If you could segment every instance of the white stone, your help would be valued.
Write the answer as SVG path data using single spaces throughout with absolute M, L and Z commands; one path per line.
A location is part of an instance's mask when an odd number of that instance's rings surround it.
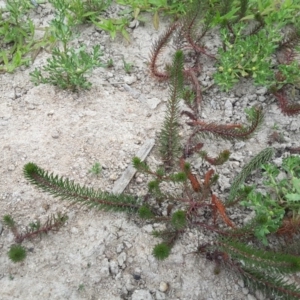
M 149 107 L 149 108 L 154 109 L 161 103 L 161 100 L 157 98 L 149 98 L 151 99 L 147 99 L 146 102 Z
M 169 286 L 168 285 L 167 283 L 162 281 L 163 282 L 160 282 L 159 290 L 162 292 L 166 292 L 167 291 Z
M 122 252 L 118 257 L 117 259 L 118 261 L 119 266 L 123 266 L 125 262 L 127 257 L 125 252 Z
M 157 300 L 162 300 L 166 299 L 165 294 L 159 291 L 156 291 L 155 295 L 156 299 Z
M 119 271 L 118 264 L 115 260 L 111 260 L 113 261 L 110 261 L 109 266 L 110 272 L 114 275 L 116 275 Z
M 135 290 L 133 294 L 132 293 L 132 298 L 130 299 L 135 300 L 153 300 L 153 299 L 149 291 L 147 290 Z
M 232 115 L 232 111 L 233 109 L 231 101 L 228 99 L 227 99 L 224 106 L 225 112 L 225 116 L 227 117 L 231 117 Z
M 129 85 L 130 85 L 136 82 L 137 80 L 136 76 L 132 75 L 127 75 L 125 76 L 124 77 L 124 82 Z

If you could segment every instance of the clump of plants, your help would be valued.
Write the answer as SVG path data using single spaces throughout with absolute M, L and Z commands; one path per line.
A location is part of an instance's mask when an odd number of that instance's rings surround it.
M 42 225 L 39 221 L 32 222 L 26 227 L 26 231 L 22 233 L 19 230 L 14 219 L 13 219 L 11 215 L 4 215 L 3 220 L 4 224 L 9 227 L 13 234 L 15 239 L 15 244 L 13 244 L 8 252 L 9 257 L 14 263 L 23 261 L 26 257 L 26 248 L 21 245 L 24 240 L 28 239 L 32 239 L 37 236 L 41 237 L 44 234 L 46 234 L 51 231 L 57 231 L 61 227 L 62 227 L 68 218 L 67 216 L 59 213 L 48 218 L 46 222 Z
M 265 180 L 264 181 L 264 192 L 259 192 L 253 187 L 246 186 L 239 192 L 246 195 L 241 204 L 254 210 L 256 214 L 257 224 L 255 231 L 255 236 L 267 244 L 267 235 L 270 233 L 274 233 L 287 235 L 291 237 L 299 232 L 300 226 L 300 156 L 290 156 L 283 159 L 281 167 L 279 167 L 274 164 L 263 164 L 262 169 Z
M 214 60 L 217 71 L 214 75 L 214 81 L 222 89 L 228 92 L 242 77 L 251 78 L 256 85 L 265 86 L 276 98 L 283 113 L 289 115 L 298 114 L 300 110 L 300 104 L 287 98 L 287 90 L 298 88 L 300 78 L 299 47 L 300 39 L 298 11 L 299 5 L 291 1 L 284 1 L 280 3 L 269 1 L 258 2 L 249 0 L 231 1 L 199 1 L 195 0 L 186 14 L 181 20 L 173 23 L 157 41 L 153 47 L 150 64 L 152 74 L 161 81 L 169 78 L 167 71 L 158 68 L 159 57 L 166 46 L 173 37 L 179 39 L 178 47 L 188 53 L 190 57 L 194 57 L 193 66 L 184 70 L 185 78 L 192 84 L 194 96 L 194 109 L 201 105 L 202 95 L 202 90 L 197 77 L 201 69 L 201 56 Z M 219 29 L 222 45 L 217 54 L 213 54 L 204 46 L 203 39 L 210 31 Z
M 23 65 L 27 66 L 35 59 L 35 54 L 42 47 L 46 47 L 53 42 L 46 31 L 43 37 L 38 40 L 34 38 L 36 30 L 34 23 L 28 16 L 29 13 L 33 6 L 30 0 L 7 0 L 5 8 L 0 8 L 0 45 L 1 49 L 0 56 L 0 72 L 12 72 L 17 68 Z
M 53 0 L 52 2 L 56 10 L 56 17 L 51 22 L 52 33 L 56 40 L 60 41 L 62 44 L 62 49 L 58 46 L 53 49 L 52 53 L 52 57 L 47 59 L 47 65 L 42 68 L 42 70 L 37 68 L 30 74 L 33 82 L 37 85 L 42 83 L 55 85 L 63 89 L 68 89 L 74 91 L 81 89 L 89 89 L 92 85 L 85 76 L 88 72 L 97 67 L 105 65 L 100 60 L 101 53 L 99 45 L 93 47 L 92 52 L 88 53 L 83 45 L 78 49 L 74 49 L 73 47 L 69 47 L 68 43 L 73 39 L 74 33 L 72 27 L 66 24 L 66 13 L 67 7 L 63 0 Z M 48 76 L 44 75 L 45 71 Z
M 245 139 L 252 136 L 258 125 L 262 120 L 262 113 L 258 110 L 253 108 L 249 114 L 249 118 L 252 123 L 249 127 L 238 124 L 230 125 L 207 124 L 199 120 L 192 118 L 193 128 L 192 132 L 185 141 L 180 141 L 178 133 L 180 113 L 178 104 L 184 92 L 184 57 L 182 51 L 177 51 L 168 74 L 170 81 L 170 93 L 165 120 L 163 125 L 159 142 L 159 148 L 165 166 L 154 170 L 136 156 L 133 160 L 133 165 L 140 172 L 146 173 L 153 178 L 148 184 L 148 193 L 141 200 L 132 195 L 123 194 L 117 195 L 85 187 L 63 178 L 50 174 L 32 162 L 24 166 L 24 175 L 29 181 L 40 189 L 62 199 L 81 203 L 91 207 L 95 207 L 106 210 L 123 211 L 138 214 L 140 218 L 155 222 L 161 222 L 165 223 L 165 229 L 160 231 L 154 231 L 153 235 L 163 240 L 153 248 L 153 255 L 160 260 L 165 259 L 169 256 L 176 241 L 191 227 L 205 230 L 214 233 L 215 239 L 213 243 L 199 245 L 197 253 L 205 255 L 210 260 L 215 262 L 217 267 L 225 266 L 239 275 L 252 287 L 260 289 L 268 295 L 275 294 L 283 296 L 287 299 L 295 299 L 300 296 L 300 289 L 293 284 L 287 284 L 281 274 L 286 274 L 300 270 L 300 259 L 295 255 L 271 251 L 251 246 L 247 243 L 255 238 L 255 230 L 258 226 L 256 222 L 238 227 L 227 214 L 225 204 L 213 191 L 213 187 L 219 178 L 212 168 L 207 168 L 201 181 L 194 173 L 192 167 L 188 162 L 189 157 L 198 153 L 203 148 L 203 143 L 195 143 L 194 137 L 210 134 L 229 139 L 240 138 Z M 218 157 L 211 157 L 206 153 L 202 152 L 202 157 L 213 164 L 222 164 L 229 158 L 229 151 L 223 150 Z M 251 169 L 261 163 L 267 162 L 272 156 L 274 150 L 270 148 L 257 156 L 251 164 Z M 170 183 L 178 187 L 179 193 L 170 193 L 166 187 Z M 242 182 L 250 170 L 246 165 L 238 182 Z M 204 211 L 210 211 L 210 217 L 204 221 L 203 216 Z M 162 214 L 161 205 L 167 208 L 167 214 Z
M 90 22 L 101 13 L 107 9 L 111 4 L 113 2 L 110 0 L 87 0 L 83 1 L 79 0 L 67 0 L 66 3 L 68 11 L 67 12 L 68 25 L 73 25 L 82 24 Z

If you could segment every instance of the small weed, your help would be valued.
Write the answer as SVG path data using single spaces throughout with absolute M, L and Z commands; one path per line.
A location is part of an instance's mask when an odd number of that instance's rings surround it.
M 29 0 L 7 0 L 6 7 L 0 10 L 0 49 L 1 47 L 0 56 L 0 72 L 13 72 L 18 67 L 23 65 L 28 66 L 33 59 L 33 57 L 29 54 L 36 51 L 42 47 L 49 45 L 52 41 L 45 32 L 44 37 L 39 40 L 34 39 L 36 29 L 32 21 L 28 16 L 29 11 L 33 7 Z M 2 12 L 7 10 L 7 13 L 4 18 Z
M 106 19 L 98 17 L 97 20 L 95 17 L 92 21 L 95 26 L 109 33 L 112 40 L 116 38 L 117 33 L 121 33 L 123 37 L 128 41 L 126 42 L 130 42 L 130 38 L 128 33 L 126 30 L 127 25 L 128 27 L 129 22 L 128 18 L 124 17 L 119 19 Z
M 65 24 L 66 14 L 66 4 L 61 0 L 51 0 L 56 9 L 56 17 L 51 22 L 51 29 L 54 36 L 57 39 L 62 43 L 62 50 L 58 47 L 53 49 L 51 58 L 47 59 L 47 65 L 42 68 L 42 70 L 36 68 L 33 72 L 30 73 L 31 79 L 34 84 L 37 85 L 41 83 L 54 85 L 64 89 L 69 89 L 73 91 L 76 91 L 80 89 L 88 89 L 91 87 L 91 83 L 87 81 L 85 75 L 93 69 L 93 68 L 104 65 L 100 60 L 100 56 L 103 56 L 99 45 L 93 47 L 91 53 L 89 53 L 84 49 L 86 48 L 83 44 L 79 49 L 69 48 L 67 43 L 75 36 L 70 26 Z M 48 73 L 48 77 L 43 75 L 42 71 Z
M 23 261 L 26 257 L 26 250 L 23 246 L 19 245 L 12 245 L 10 248 L 9 252 L 8 250 L 8 255 L 9 257 L 14 263 Z
M 114 66 L 114 62 L 112 58 L 111 58 L 107 61 L 106 66 L 108 68 L 112 68 Z
M 100 163 L 96 162 L 98 163 L 95 163 L 89 171 L 89 173 L 91 173 L 97 176 L 100 175 L 101 171 L 102 171 L 102 167 L 101 167 Z
M 78 289 L 76 289 L 80 292 L 85 290 L 85 288 L 84 284 L 79 284 Z
M 79 0 L 67 0 L 66 3 L 68 4 L 67 8 L 69 12 L 67 16 L 68 22 L 69 25 L 73 25 L 87 23 L 92 21 L 92 19 L 99 15 L 102 11 L 106 10 L 111 4 L 112 0 L 83 0 L 85 1 Z
M 250 207 L 255 211 L 257 224 L 255 230 L 255 235 L 265 244 L 267 244 L 266 236 L 270 233 L 283 231 L 284 220 L 294 224 L 300 224 L 300 156 L 289 156 L 283 160 L 281 169 L 273 164 L 264 164 L 262 168 L 266 179 L 264 182 L 265 188 L 268 192 L 264 193 L 256 191 L 254 187 L 246 187 L 242 190 L 247 194 L 247 199 L 241 202 L 245 207 Z M 299 230 L 295 228 L 294 232 L 290 232 L 291 235 Z M 280 178 L 285 175 L 283 179 Z
M 124 57 L 123 59 L 123 63 L 124 69 L 127 74 L 130 74 L 131 73 L 133 68 L 133 64 L 125 61 Z
M 48 218 L 46 222 L 42 226 L 39 221 L 31 222 L 27 228 L 26 226 L 26 232 L 20 233 L 13 218 L 9 215 L 5 215 L 3 218 L 5 225 L 9 227 L 15 238 L 15 241 L 17 244 L 12 245 L 7 253 L 10 259 L 14 262 L 18 262 L 23 261 L 26 257 L 26 249 L 20 244 L 26 239 L 30 239 L 37 236 L 41 236 L 41 235 L 49 232 L 50 231 L 57 231 L 65 223 L 68 218 L 67 216 L 59 213 L 55 216 L 55 214 Z

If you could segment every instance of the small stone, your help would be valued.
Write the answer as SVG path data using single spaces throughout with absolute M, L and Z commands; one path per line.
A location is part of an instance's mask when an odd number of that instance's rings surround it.
M 109 266 L 110 272 L 114 275 L 118 274 L 119 271 L 118 264 L 115 260 L 113 260 L 109 262 Z
M 242 288 L 242 291 L 244 295 L 247 295 L 249 292 L 250 291 L 246 288 Z
M 168 283 L 161 281 L 163 282 L 160 282 L 159 290 L 162 292 L 166 292 L 168 289 L 169 288 Z
M 165 296 L 165 294 L 159 291 L 156 291 L 155 295 L 156 299 L 157 300 L 162 300 L 166 299 Z
M 125 83 L 129 85 L 130 85 L 136 82 L 137 80 L 136 76 L 132 75 L 126 75 L 125 77 L 124 75 L 124 79 L 123 77 Z
M 153 300 L 153 299 L 149 291 L 147 290 L 135 290 L 133 294 L 132 293 L 132 298 L 130 299 L 135 300 Z
M 119 266 L 123 267 L 121 266 L 123 266 L 125 262 L 127 257 L 125 252 L 122 252 L 118 257 L 117 259 L 118 261 Z
M 139 20 L 135 19 L 129 23 L 128 27 L 132 29 L 134 29 L 138 27 L 139 25 Z
M 267 88 L 266 87 L 262 87 L 262 88 L 256 90 L 256 93 L 260 95 L 263 95 L 267 93 Z
M 300 126 L 298 120 L 296 121 L 297 120 L 293 120 L 290 125 L 290 130 L 293 131 L 297 131 L 298 130 Z
M 116 173 L 114 173 L 110 175 L 109 179 L 113 181 L 117 180 L 118 177 Z
M 249 294 L 247 296 L 247 300 L 256 300 L 256 299 L 253 295 Z
M 137 274 L 133 274 L 133 278 L 136 280 L 140 280 L 141 278 L 141 276 Z
M 136 179 L 136 183 L 141 184 L 143 181 L 144 180 L 140 177 L 137 177 Z
M 258 99 L 260 102 L 264 102 L 266 99 L 266 97 L 264 96 L 259 96 Z
M 100 275 L 101 273 L 104 277 L 108 277 L 110 275 L 109 268 L 107 267 L 103 267 L 101 268 L 100 269 Z
M 52 137 L 52 138 L 56 139 L 59 138 L 59 132 L 57 131 L 53 131 L 51 135 Z
M 144 231 L 148 232 L 146 233 L 151 233 L 153 230 L 153 228 L 151 224 L 149 224 L 144 226 L 143 227 Z
M 76 227 L 72 227 L 71 229 L 71 233 L 77 235 L 79 231 L 78 230 Z
M 241 141 L 242 142 L 236 142 L 234 146 L 234 150 L 238 150 L 244 147 L 245 146 L 245 142 Z
M 146 102 L 150 109 L 155 109 L 161 102 L 161 100 L 157 98 L 149 98 L 151 99 L 147 99 Z
M 47 116 L 52 116 L 54 114 L 54 110 L 50 110 L 52 111 L 47 112 Z
M 0 236 L 2 234 L 3 230 L 3 226 L 1 222 L 0 223 Z
M 259 300 L 264 300 L 265 298 L 261 291 L 257 290 L 256 289 L 255 294 L 256 298 Z
M 233 113 L 233 109 L 231 101 L 228 99 L 227 99 L 224 106 L 225 112 L 225 116 L 227 117 L 231 117 Z
M 15 166 L 11 164 L 11 165 L 8 166 L 8 171 L 14 171 L 15 170 Z
M 121 253 L 124 248 L 124 246 L 122 243 L 117 246 L 117 251 L 116 249 L 117 253 Z
M 237 282 L 240 287 L 244 288 L 245 284 L 244 286 L 244 281 L 240 279 L 239 278 L 238 282 Z

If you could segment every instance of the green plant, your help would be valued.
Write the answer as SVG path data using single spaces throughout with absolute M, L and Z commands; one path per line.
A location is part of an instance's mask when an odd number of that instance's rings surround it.
M 218 71 L 214 76 L 216 83 L 223 89 L 227 91 L 231 89 L 236 82 L 242 77 L 252 77 L 255 84 L 265 86 L 271 89 L 279 90 L 287 84 L 294 84 L 299 81 L 299 63 L 294 59 L 294 54 L 297 49 L 295 46 L 299 40 L 299 22 L 296 16 L 299 8 L 299 4 L 292 1 L 283 1 L 282 3 L 271 1 L 242 1 L 240 6 L 238 2 L 232 1 L 227 1 L 227 7 L 215 4 L 214 6 L 218 12 L 211 22 L 214 26 L 221 25 L 221 35 L 223 43 L 223 47 L 219 49 L 219 58 L 217 63 Z M 273 56 L 280 51 L 288 49 L 293 49 L 280 61 L 274 61 Z M 283 38 L 282 31 L 286 31 L 288 27 L 291 31 Z
M 106 19 L 99 17 L 96 19 L 95 17 L 92 21 L 95 26 L 109 33 L 112 40 L 113 39 L 114 40 L 117 34 L 117 33 L 121 33 L 123 37 L 128 41 L 126 42 L 130 42 L 130 38 L 128 33 L 126 30 L 127 25 L 128 27 L 129 22 L 128 18 L 125 17 L 117 19 Z
M 89 22 L 91 22 L 93 18 L 97 17 L 101 12 L 106 10 L 111 4 L 112 0 L 83 0 L 85 1 L 79 0 L 68 0 L 66 1 L 67 5 L 67 8 L 69 13 L 67 14 L 68 24 L 71 25 L 81 24 Z
M 8 255 L 9 257 L 14 263 L 23 261 L 26 257 L 26 250 L 23 246 L 19 245 L 12 245 L 10 248 L 9 252 L 8 250 Z
M 266 245 L 268 244 L 267 237 L 270 233 L 285 233 L 291 236 L 297 232 L 300 221 L 300 156 L 289 156 L 283 160 L 281 168 L 273 164 L 261 164 L 271 158 L 262 152 L 253 159 L 249 164 L 245 166 L 240 174 L 244 173 L 249 175 L 250 171 L 253 171 L 261 167 L 264 172 L 265 181 L 264 182 L 264 193 L 256 191 L 255 187 L 250 187 L 246 186 L 237 190 L 237 194 L 242 196 L 241 204 L 254 210 L 256 215 L 254 222 L 254 235 L 258 238 Z M 241 183 L 248 177 L 239 175 L 239 180 L 234 181 Z M 279 174 L 284 175 L 283 179 L 279 179 Z M 236 185 L 233 190 L 236 191 Z
M 113 59 L 111 58 L 107 61 L 106 66 L 108 68 L 112 68 L 114 65 Z
M 43 70 L 36 69 L 30 74 L 35 86 L 41 83 L 54 85 L 64 89 L 69 89 L 73 91 L 80 89 L 89 89 L 92 84 L 88 82 L 85 76 L 89 71 L 98 66 L 105 66 L 99 59 L 101 55 L 100 46 L 94 46 L 91 53 L 85 52 L 85 46 L 81 46 L 81 49 L 70 49 L 66 52 L 62 51 L 58 48 L 55 48 L 52 53 L 52 57 L 47 60 L 48 64 L 41 69 Z M 48 77 L 43 75 L 42 71 L 48 73 Z
M 6 226 L 8 226 L 14 235 L 16 244 L 12 245 L 8 253 L 9 258 L 14 262 L 20 262 L 26 258 L 26 249 L 20 244 L 26 239 L 30 239 L 37 236 L 48 233 L 50 231 L 57 231 L 61 227 L 62 227 L 68 218 L 67 216 L 59 213 L 55 216 L 55 214 L 48 218 L 46 222 L 42 226 L 39 221 L 35 222 L 31 222 L 26 229 L 25 233 L 20 233 L 13 218 L 9 215 L 5 215 L 3 218 L 3 221 Z
M 32 7 L 30 0 L 8 0 L 5 8 L 0 9 L 0 45 L 1 49 L 0 54 L 0 72 L 13 72 L 18 67 L 22 65 L 28 66 L 33 59 L 34 61 L 34 55 L 41 47 L 45 47 L 54 42 L 53 41 L 46 31 L 44 35 L 41 39 L 37 40 L 34 38 L 37 29 L 40 30 L 44 30 L 39 28 L 36 29 L 32 21 L 27 15 Z M 4 18 L 2 12 L 7 10 L 7 13 Z
M 89 171 L 89 173 L 92 173 L 97 176 L 101 173 L 102 169 L 101 165 L 99 164 L 101 163 L 96 162 Z
M 125 61 L 124 57 L 123 59 L 123 63 L 124 69 L 127 74 L 130 74 L 132 72 L 133 64 Z
M 35 85 L 42 83 L 46 83 L 58 86 L 63 89 L 69 89 L 73 91 L 80 89 L 88 89 L 91 87 L 91 83 L 87 81 L 85 75 L 93 69 L 93 68 L 104 65 L 100 60 L 101 53 L 99 45 L 93 47 L 91 53 L 87 52 L 83 44 L 79 49 L 69 48 L 68 44 L 74 36 L 71 26 L 65 24 L 66 6 L 62 0 L 51 0 L 56 9 L 56 17 L 51 22 L 51 30 L 54 37 L 62 43 L 62 49 L 55 47 L 52 52 L 52 57 L 47 59 L 47 65 L 40 69 L 36 69 L 30 73 L 31 79 Z M 42 71 L 48 73 L 48 77 L 43 75 Z
M 158 30 L 159 24 L 159 14 L 161 13 L 171 15 L 177 18 L 180 16 L 185 14 L 187 9 L 188 4 L 192 2 L 191 0 L 186 0 L 182 1 L 178 0 L 117 0 L 117 3 L 131 7 L 133 12 L 132 12 L 134 19 L 141 21 L 140 12 L 144 11 L 151 12 L 153 15 L 152 22 L 154 27 Z
M 201 86 L 197 78 L 201 69 L 199 63 L 200 54 L 216 60 L 202 44 L 201 39 L 212 26 L 212 9 L 219 1 L 196 1 L 181 22 L 175 22 L 158 40 L 154 45 L 151 57 L 150 66 L 151 73 L 160 80 L 170 80 L 170 93 L 167 105 L 165 122 L 163 124 L 159 141 L 160 154 L 164 164 L 155 170 L 137 157 L 133 158 L 133 165 L 137 171 L 145 174 L 151 178 L 148 184 L 148 192 L 142 199 L 130 194 L 117 195 L 79 185 L 66 178 L 59 177 L 42 169 L 32 162 L 24 165 L 24 176 L 31 183 L 43 191 L 63 200 L 69 200 L 100 209 L 136 213 L 142 219 L 157 223 L 164 223 L 163 229 L 151 233 L 160 240 L 151 253 L 158 259 L 165 259 L 169 256 L 176 241 L 190 228 L 211 232 L 212 241 L 199 246 L 196 252 L 215 262 L 218 268 L 224 266 L 240 275 L 250 287 L 260 289 L 269 297 L 277 295 L 285 299 L 299 299 L 300 291 L 298 284 L 288 284 L 283 276 L 300 270 L 299 256 L 282 251 L 271 251 L 256 241 L 257 220 L 238 228 L 227 214 L 227 209 L 220 197 L 214 193 L 213 188 L 219 178 L 212 167 L 202 170 L 203 178 L 199 178 L 188 161 L 192 155 L 199 153 L 204 145 L 203 139 L 217 137 L 229 140 L 245 140 L 254 135 L 262 122 L 264 114 L 261 108 L 256 107 L 246 110 L 249 125 L 239 124 L 220 124 L 200 119 L 199 113 L 202 103 Z M 161 70 L 157 63 L 160 53 L 175 33 L 183 36 L 195 54 L 195 64 L 192 68 L 185 64 L 184 48 L 177 50 L 171 65 Z M 236 200 L 241 185 L 248 175 L 263 162 L 267 162 L 273 156 L 273 149 L 269 148 L 265 150 L 252 160 L 236 179 L 233 185 L 228 203 L 232 204 L 240 199 Z M 216 157 L 211 157 L 204 151 L 200 152 L 201 157 L 211 164 L 220 164 L 226 161 L 230 154 L 228 150 L 224 150 Z M 231 6 L 225 4 L 233 1 L 222 1 L 218 17 L 227 26 L 225 16 L 234 20 L 235 14 L 230 13 Z M 188 132 L 181 138 L 179 134 L 180 115 L 187 117 Z M 179 113 L 178 102 L 184 95 L 191 110 Z M 242 9 L 247 1 L 240 1 L 241 6 L 239 18 L 247 17 L 247 11 Z M 184 79 L 193 86 L 193 91 L 184 88 L 183 83 Z M 207 217 L 203 221 L 203 211 L 209 212 Z M 167 210 L 163 211 L 159 208 L 163 204 Z

